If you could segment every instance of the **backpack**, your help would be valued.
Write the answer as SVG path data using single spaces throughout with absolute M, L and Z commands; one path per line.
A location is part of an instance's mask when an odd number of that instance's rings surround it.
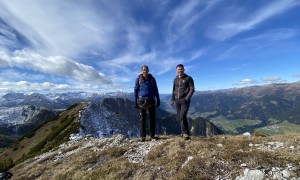
M 138 97 L 138 101 L 137 102 L 140 107 L 143 108 L 147 109 L 148 108 L 155 104 L 155 101 L 153 97 Z M 155 87 L 154 84 L 154 79 L 152 75 L 150 73 L 148 77 L 149 78 L 153 95 L 154 96 L 155 96 L 154 87 Z M 141 89 L 140 90 L 140 85 L 141 85 L 143 80 L 145 80 L 145 79 L 141 73 L 138 78 L 138 93 L 139 93 Z
M 143 79 L 144 81 L 144 78 L 142 74 L 140 74 L 138 78 L 139 78 L 138 86 L 138 90 L 140 90 L 140 85 L 142 82 Z M 149 76 L 151 83 L 152 89 L 154 86 L 154 79 L 152 75 L 151 74 L 147 75 Z

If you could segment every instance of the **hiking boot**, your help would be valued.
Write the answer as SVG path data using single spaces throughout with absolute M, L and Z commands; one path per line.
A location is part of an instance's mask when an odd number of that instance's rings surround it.
M 144 137 L 142 137 L 141 140 L 141 142 L 145 142 L 146 138 Z
M 183 139 L 186 140 L 190 140 L 191 139 L 189 135 L 187 134 L 183 134 Z

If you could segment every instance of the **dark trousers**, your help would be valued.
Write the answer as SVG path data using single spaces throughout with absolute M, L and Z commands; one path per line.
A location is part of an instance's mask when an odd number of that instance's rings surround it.
M 155 124 L 156 126 L 155 121 L 155 105 L 152 105 L 152 106 L 148 108 L 150 123 L 150 136 L 153 137 L 155 136 Z M 147 109 L 140 108 L 140 131 L 141 137 L 146 137 L 146 113 Z
M 175 101 L 176 105 L 177 117 L 180 121 L 181 123 L 181 128 L 182 134 L 185 134 L 190 135 L 189 127 L 187 118 L 187 113 L 189 109 L 190 103 L 191 102 L 184 99 L 186 98 L 183 98 Z

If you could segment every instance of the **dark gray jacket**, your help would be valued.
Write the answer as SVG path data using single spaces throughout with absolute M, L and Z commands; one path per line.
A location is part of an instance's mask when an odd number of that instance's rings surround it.
M 177 99 L 185 98 L 186 100 L 190 100 L 194 92 L 195 91 L 193 78 L 185 74 L 184 75 L 184 76 L 180 78 L 177 75 L 174 79 L 173 86 L 172 99 L 173 101 Z

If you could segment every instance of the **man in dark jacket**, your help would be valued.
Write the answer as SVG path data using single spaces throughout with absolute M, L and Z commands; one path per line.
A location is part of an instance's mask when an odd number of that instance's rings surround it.
M 155 119 L 156 107 L 160 107 L 160 101 L 159 94 L 156 81 L 154 77 L 150 74 L 149 75 L 149 70 L 148 66 L 144 65 L 141 69 L 142 73 L 138 76 L 135 82 L 134 92 L 135 96 L 135 106 L 140 109 L 140 130 L 142 141 L 143 142 L 145 141 L 146 137 L 146 112 L 148 109 L 150 120 L 150 135 L 151 139 L 155 139 L 155 124 L 156 126 Z
M 193 78 L 184 73 L 184 65 L 180 64 L 176 66 L 176 70 L 178 74 L 179 75 L 175 77 L 173 84 L 172 98 L 170 104 L 173 108 L 175 102 L 176 106 L 177 116 L 179 119 L 181 123 L 181 127 L 182 135 L 185 140 L 189 140 L 190 138 L 190 134 L 188 122 L 187 117 L 187 111 L 188 113 L 191 98 L 194 92 L 195 91 Z

